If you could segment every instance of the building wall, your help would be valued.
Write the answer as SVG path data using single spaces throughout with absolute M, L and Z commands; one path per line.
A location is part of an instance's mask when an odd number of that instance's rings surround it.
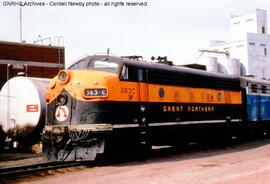
M 230 54 L 229 58 L 236 58 L 240 60 L 241 64 L 241 75 L 252 75 L 259 78 L 263 78 L 270 79 L 270 37 L 267 30 L 267 18 L 266 11 L 257 9 L 256 12 L 247 15 L 239 16 L 232 16 L 230 21 L 231 25 L 231 41 L 225 42 L 211 42 L 211 50 L 214 50 L 231 53 Z M 218 56 L 218 60 L 221 65 L 225 65 L 228 60 L 224 60 L 222 57 Z
M 18 74 L 23 73 L 30 77 L 48 78 L 52 78 L 57 74 L 59 70 L 64 69 L 65 59 L 65 51 L 64 47 L 45 46 L 41 45 L 29 44 L 12 42 L 8 42 L 0 41 L 0 90 L 3 85 L 8 79 L 18 75 Z
M 253 14 L 237 17 L 235 17 L 231 18 L 230 22 L 231 30 L 231 40 L 237 40 L 246 39 L 246 33 L 248 32 L 253 33 L 257 33 L 257 20 L 256 13 L 251 13 Z
M 257 9 L 256 12 L 249 14 L 241 16 L 233 16 L 230 21 L 231 31 L 231 40 L 236 40 L 245 39 L 246 35 L 246 33 L 254 33 L 267 34 L 267 20 L 266 11 Z
M 269 79 L 270 77 L 270 67 L 269 69 L 270 61 L 270 52 L 269 54 L 270 48 L 270 39 L 269 35 L 261 34 L 248 33 L 247 35 L 248 55 L 248 64 L 249 74 L 255 76 L 259 78 L 265 78 Z

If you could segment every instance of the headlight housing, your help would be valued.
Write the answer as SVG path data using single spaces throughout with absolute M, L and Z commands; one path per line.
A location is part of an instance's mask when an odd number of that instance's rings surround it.
M 65 94 L 59 94 L 56 100 L 58 106 L 59 105 L 65 105 L 67 103 L 68 99 L 67 95 Z
M 65 70 L 61 70 L 58 74 L 58 80 L 60 84 L 64 84 L 68 82 L 69 78 L 69 73 Z

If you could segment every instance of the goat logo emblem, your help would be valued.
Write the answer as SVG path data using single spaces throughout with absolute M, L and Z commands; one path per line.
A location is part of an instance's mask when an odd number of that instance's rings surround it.
M 55 116 L 57 120 L 57 121 L 61 121 L 61 122 L 66 120 L 68 118 L 69 112 L 68 107 L 64 105 L 65 106 L 58 106 L 55 112 Z

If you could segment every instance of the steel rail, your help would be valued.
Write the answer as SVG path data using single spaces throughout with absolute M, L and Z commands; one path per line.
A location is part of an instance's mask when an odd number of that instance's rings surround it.
M 5 176 L 9 176 L 26 174 L 39 172 L 44 171 L 57 169 L 71 167 L 75 166 L 79 166 L 82 164 L 79 162 L 47 162 L 43 163 L 33 164 L 27 165 L 10 167 L 0 168 L 0 178 Z

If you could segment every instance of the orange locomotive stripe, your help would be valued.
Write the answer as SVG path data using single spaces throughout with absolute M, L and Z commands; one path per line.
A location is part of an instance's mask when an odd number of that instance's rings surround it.
M 222 104 L 242 104 L 241 91 L 218 90 L 214 89 L 200 88 L 185 87 L 179 86 L 175 86 L 152 84 L 134 82 L 120 81 L 117 74 L 95 71 L 90 72 L 86 70 L 73 71 L 69 71 L 70 80 L 65 84 L 59 84 L 57 77 L 53 78 L 51 84 L 55 82 L 54 88 L 47 91 L 46 98 L 48 97 L 50 102 L 54 100 L 61 92 L 64 88 L 71 96 L 81 101 L 121 101 L 140 102 L 138 101 L 147 102 L 166 102 L 189 103 L 199 103 Z M 106 88 L 108 91 L 108 97 L 84 97 L 84 89 L 93 89 Z M 163 95 L 159 93 L 163 93 Z
M 235 91 L 219 90 L 203 88 L 182 87 L 176 86 L 168 86 L 160 85 L 150 84 L 148 85 L 149 101 L 152 102 L 172 102 L 193 103 L 201 103 L 222 104 L 242 104 L 242 100 L 241 93 L 240 91 Z M 165 97 L 161 98 L 158 91 L 162 88 L 164 91 L 164 96 Z

